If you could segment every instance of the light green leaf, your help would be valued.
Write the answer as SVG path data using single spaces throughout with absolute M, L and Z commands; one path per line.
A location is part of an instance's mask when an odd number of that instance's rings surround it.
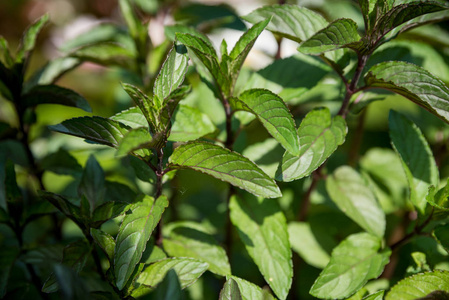
M 118 66 L 123 67 L 129 69 L 135 69 L 135 53 L 126 48 L 126 47 L 116 43 L 103 42 L 105 43 L 100 43 L 89 45 L 84 46 L 74 51 L 71 56 L 79 59 L 82 61 L 87 61 L 95 63 L 100 65 L 107 66 Z
M 252 283 L 238 277 L 234 276 L 229 276 L 228 279 L 230 279 L 234 280 L 237 284 L 240 291 L 241 299 L 244 300 L 252 300 L 257 299 L 270 300 L 274 300 L 275 298 L 268 292 L 264 290 L 263 290 L 258 286 Z
M 2 36 L 0 36 L 0 61 L 5 63 L 5 64 L 7 68 L 11 68 L 14 64 L 14 60 L 11 54 L 8 41 Z
M 271 22 L 268 24 L 267 29 L 286 38 L 299 42 L 306 40 L 312 36 L 317 32 L 328 25 L 328 22 L 320 15 L 309 9 L 295 5 L 272 5 L 259 8 L 247 15 L 243 17 L 243 19 L 253 24 L 263 21 L 271 17 Z
M 159 125 L 158 118 L 158 111 L 154 106 L 153 101 L 144 93 L 137 87 L 126 83 L 122 83 L 122 87 L 128 94 L 143 114 L 148 123 L 143 125 L 142 127 L 149 125 L 153 133 L 158 132 Z M 128 119 L 134 116 L 134 111 L 132 116 L 128 116 L 128 113 L 126 116 Z M 135 120 L 140 123 L 140 118 Z
M 432 234 L 433 236 L 444 249 L 449 253 L 449 224 L 445 224 L 439 226 L 434 229 Z
M 408 181 L 410 192 L 410 200 L 416 208 L 419 213 L 425 215 L 426 197 L 430 184 L 436 186 L 439 180 L 438 170 L 431 150 L 427 142 L 418 127 L 406 118 L 398 113 L 390 110 L 389 120 L 390 132 L 390 136 L 393 147 L 401 159 L 403 168 Z
M 243 189 L 255 195 L 270 198 L 280 197 L 281 193 L 276 183 L 257 166 L 248 159 L 237 153 L 216 145 L 204 142 L 192 142 L 187 144 L 182 145 L 175 149 L 172 155 L 169 159 L 172 168 L 184 168 L 191 169 L 205 173 L 226 182 Z
M 325 52 L 335 50 L 341 48 L 355 48 L 355 44 L 360 40 L 360 36 L 357 31 L 357 25 L 352 19 L 338 19 L 330 24 L 302 43 L 298 50 L 301 52 L 306 54 L 319 55 Z
M 154 288 L 162 281 L 168 271 L 171 269 L 175 270 L 180 282 L 182 290 L 183 289 L 193 284 L 208 268 L 208 263 L 189 258 L 167 258 L 150 265 L 140 274 L 136 280 L 136 283 Z
M 296 130 L 296 126 L 293 118 L 288 108 L 280 97 L 268 90 L 258 89 L 253 89 L 244 92 L 236 99 L 231 100 L 231 104 L 235 110 L 241 109 L 255 114 L 260 121 L 267 130 L 287 151 L 296 156 L 300 154 L 300 149 L 299 138 Z
M 438 116 L 449 123 L 449 88 L 439 79 L 421 67 L 409 63 L 403 62 L 392 61 L 380 63 L 372 67 L 365 76 L 365 81 L 369 88 L 383 88 L 399 94 L 423 107 L 432 113 Z
M 182 293 L 181 287 L 176 272 L 171 268 L 167 273 L 165 277 L 156 289 L 155 294 L 155 299 L 160 300 L 180 300 L 184 299 Z
M 321 165 L 322 165 L 329 156 L 336 150 L 339 145 L 343 144 L 347 131 L 345 120 L 339 116 L 332 118 L 328 108 L 318 109 L 310 111 L 302 121 L 298 130 L 300 149 L 300 155 L 294 156 L 287 152 L 284 155 L 281 163 L 276 174 L 276 179 L 283 181 L 291 181 L 302 178 L 309 175 Z
M 368 280 L 376 278 L 382 273 L 384 266 L 388 263 L 391 252 L 389 249 L 381 250 L 381 240 L 377 237 L 367 233 L 360 233 L 351 235 L 343 241 L 333 250 L 330 262 L 322 272 L 313 285 L 310 292 L 314 297 L 330 299 L 330 298 L 337 299 L 347 298 L 363 287 Z
M 191 222 L 179 222 L 169 224 L 170 227 L 169 232 L 163 241 L 164 250 L 172 257 L 190 257 L 209 263 L 209 270 L 214 273 L 222 276 L 231 275 L 231 270 L 226 252 L 216 241 L 214 237 L 210 234 L 199 224 Z
M 20 249 L 13 247 L 6 247 L 3 245 L 0 250 L 0 297 L 3 298 L 6 294 L 8 282 L 11 270 L 16 260 L 20 253 Z
M 268 199 L 258 199 L 252 196 L 242 199 L 236 196 L 232 196 L 230 203 L 230 216 L 233 224 L 237 227 L 240 237 L 246 248 L 249 254 L 258 267 L 263 276 L 274 292 L 281 299 L 286 299 L 289 290 L 291 286 L 293 273 L 292 256 L 288 235 L 286 219 L 276 202 Z
M 168 205 L 168 199 L 164 196 L 160 196 L 155 202 L 152 197 L 144 196 L 140 200 L 130 207 L 130 212 L 124 218 L 120 227 L 116 240 L 116 244 L 114 256 L 114 268 L 116 280 L 116 284 L 119 290 L 123 289 L 141 258 L 152 232 L 158 223 L 165 209 Z
M 85 196 L 89 202 L 90 206 L 90 212 L 92 213 L 98 205 L 100 205 L 104 201 L 106 189 L 105 186 L 105 174 L 102 168 L 98 162 L 95 158 L 94 155 L 90 155 L 87 161 L 82 175 L 80 184 L 78 187 L 78 194 L 80 197 Z
M 342 166 L 335 170 L 333 174 L 326 179 L 326 189 L 331 198 L 342 211 L 350 218 L 364 229 L 369 232 L 379 237 L 383 237 L 384 236 L 386 224 L 385 215 L 372 192 L 359 174 L 355 170 L 348 166 Z
M 225 282 L 225 283 L 221 291 L 220 290 L 219 300 L 242 300 L 242 298 L 238 285 L 234 279 L 230 278 Z
M 330 256 L 322 247 L 319 243 L 316 236 L 315 236 L 309 223 L 299 222 L 290 222 L 288 226 L 289 239 L 291 244 L 292 249 L 299 254 L 304 261 L 308 264 L 317 268 L 324 269 L 329 262 Z
M 117 121 L 96 116 L 92 117 L 82 117 L 66 120 L 59 124 L 55 125 L 49 126 L 51 130 L 86 139 L 94 142 L 112 147 L 118 147 L 120 141 L 123 137 L 131 128 Z
M 363 300 L 383 300 L 384 298 L 385 291 L 384 290 L 380 290 L 382 291 L 379 291 L 370 295 L 364 297 Z
M 153 138 L 146 127 L 142 127 L 138 128 L 131 129 L 127 134 L 125 134 L 118 147 L 116 155 L 119 156 L 125 155 L 134 151 L 141 149 L 146 150 L 145 148 L 150 148 L 154 146 L 157 141 L 155 138 L 153 141 Z M 150 151 L 145 151 L 146 154 L 151 155 Z
M 133 128 L 145 127 L 149 125 L 144 115 L 139 107 L 132 107 L 130 108 L 122 111 L 118 113 L 111 117 L 109 118 L 112 120 L 117 121 L 130 127 Z
M 28 28 L 24 33 L 22 37 L 21 42 L 18 49 L 16 57 L 16 63 L 23 63 L 27 58 L 30 53 L 34 48 L 37 40 L 37 36 L 48 21 L 49 19 L 49 15 L 45 14 L 31 25 Z
M 92 237 L 97 244 L 104 252 L 107 256 L 108 260 L 112 263 L 114 258 L 114 251 L 116 243 L 112 236 L 105 232 L 101 230 L 93 228 L 90 228 L 90 233 Z
M 175 43 L 173 47 L 170 51 L 155 81 L 153 90 L 154 94 L 158 98 L 161 103 L 159 103 L 161 109 L 163 101 L 173 92 L 173 91 L 181 85 L 184 80 L 185 74 L 187 70 L 188 62 L 189 58 L 187 54 L 187 50 L 184 45 L 177 44 Z
M 397 300 L 395 299 L 407 300 L 427 298 L 430 299 L 442 299 L 446 298 L 449 291 L 449 271 L 435 270 L 433 271 L 414 275 L 401 280 L 395 285 L 391 289 L 386 295 L 385 300 Z
M 164 32 L 168 40 L 175 41 L 176 39 L 176 34 L 179 33 L 185 33 L 190 34 L 197 37 L 201 39 L 208 44 L 212 49 L 213 47 L 212 43 L 207 36 L 193 27 L 180 24 L 177 24 L 173 25 L 168 25 L 164 26 Z
M 139 43 L 143 46 L 148 36 L 146 27 L 141 20 L 140 21 L 134 12 L 129 0 L 120 0 L 119 2 L 121 13 L 122 13 L 128 27 L 129 32 L 132 37 Z
M 208 116 L 197 109 L 184 105 L 180 104 L 173 117 L 173 122 L 168 140 L 173 141 L 183 142 L 195 140 L 202 137 L 215 132 L 217 128 Z
M 54 85 L 38 85 L 31 89 L 29 92 L 22 96 L 22 102 L 24 106 L 28 107 L 32 107 L 36 106 L 40 104 L 57 104 L 67 106 L 80 108 L 88 112 L 92 111 L 89 104 L 86 99 L 79 94 L 72 90 L 64 88 Z

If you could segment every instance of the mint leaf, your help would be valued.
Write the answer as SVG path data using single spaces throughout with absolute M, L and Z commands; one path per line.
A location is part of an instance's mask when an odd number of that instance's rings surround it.
M 116 43 L 104 42 L 84 46 L 76 50 L 70 54 L 72 58 L 73 57 L 77 58 L 82 61 L 86 61 L 95 63 L 100 65 L 107 66 L 117 66 L 122 67 L 128 69 L 135 69 L 135 53 L 124 46 Z
M 180 300 L 184 299 L 182 293 L 181 286 L 177 275 L 175 271 L 171 268 L 166 274 L 163 280 L 158 286 L 155 291 L 156 299 L 161 300 Z
M 169 141 L 174 141 L 183 142 L 195 140 L 204 136 L 211 134 L 217 130 L 216 126 L 214 124 L 208 116 L 197 109 L 184 105 L 180 104 L 174 114 L 173 119 L 173 123 L 170 132 Z
M 105 186 L 105 175 L 103 169 L 93 155 L 90 155 L 87 161 L 82 175 L 80 184 L 78 187 L 78 195 L 81 197 L 86 197 L 89 202 L 90 208 L 90 212 L 92 213 L 96 207 L 104 201 L 106 189 Z
M 103 250 L 107 257 L 110 263 L 111 262 L 112 264 L 114 257 L 114 251 L 116 243 L 113 237 L 107 233 L 99 229 L 91 228 L 90 233 L 92 237 L 98 246 Z
M 137 87 L 133 85 L 125 83 L 122 83 L 122 87 L 128 94 L 135 103 L 145 117 L 148 123 L 143 125 L 142 127 L 149 125 L 153 133 L 159 132 L 159 126 L 158 109 L 156 109 L 153 100 L 151 99 Z
M 143 113 L 139 107 L 132 107 L 130 108 L 122 111 L 109 118 L 110 119 L 119 122 L 132 128 L 146 127 L 148 124 L 147 120 Z
M 45 14 L 31 25 L 27 29 L 24 33 L 22 37 L 20 45 L 19 45 L 15 61 L 20 64 L 24 62 L 28 57 L 33 50 L 35 46 L 38 35 L 44 26 L 45 26 L 49 19 L 49 15 Z
M 268 292 L 264 290 L 263 290 L 258 286 L 252 283 L 238 277 L 234 276 L 229 276 L 228 279 L 230 279 L 234 280 L 237 284 L 240 291 L 241 299 L 244 300 L 265 299 L 263 300 L 274 300 L 275 298 Z
M 151 155 L 151 152 L 148 151 L 147 148 L 153 148 L 157 143 L 157 139 L 153 139 L 147 128 L 143 127 L 132 129 L 127 133 L 125 134 L 123 138 L 120 142 L 116 155 L 119 156 L 125 155 L 137 150 L 142 149 L 145 151 L 140 153 L 144 154 L 141 156 Z
M 225 283 L 221 291 L 220 290 L 219 300 L 242 300 L 242 298 L 238 285 L 234 279 L 230 278 L 225 282 Z

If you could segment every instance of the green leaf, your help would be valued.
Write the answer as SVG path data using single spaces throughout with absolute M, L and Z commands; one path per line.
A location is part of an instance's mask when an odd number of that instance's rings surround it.
M 20 253 L 20 249 L 13 247 L 6 247 L 3 245 L 0 250 L 0 297 L 3 298 L 6 294 L 8 282 L 10 275 L 11 270 L 16 260 Z
M 52 204 L 60 211 L 66 216 L 72 220 L 76 223 L 79 224 L 78 218 L 79 219 L 80 219 L 81 213 L 79 207 L 78 207 L 73 204 L 68 200 L 62 196 L 49 192 L 43 191 L 39 191 L 39 196 L 43 199 L 50 202 Z
M 331 259 L 329 263 L 316 280 L 310 291 L 311 295 L 320 298 L 327 298 L 340 299 L 348 297 L 363 287 L 368 280 L 376 278 L 382 273 L 384 266 L 388 263 L 391 252 L 389 249 L 381 250 L 381 240 L 377 237 L 367 233 L 360 233 L 351 235 L 339 244 L 332 252 Z
M 157 141 L 153 139 L 147 128 L 143 127 L 139 127 L 141 128 L 136 128 L 132 129 L 126 134 L 125 134 L 118 147 L 116 155 L 121 156 L 125 155 L 137 150 L 142 149 L 146 150 L 146 148 L 150 148 L 154 146 Z M 146 155 L 151 155 L 150 151 L 145 151 Z
M 97 207 L 93 213 L 92 217 L 90 220 L 90 226 L 94 228 L 98 228 L 107 221 L 125 213 L 130 207 L 130 204 L 124 201 L 126 199 L 120 199 L 123 201 L 109 201 L 102 204 Z M 134 199 L 135 197 L 131 198 Z
M 271 17 L 271 22 L 268 24 L 267 29 L 286 38 L 299 42 L 306 40 L 312 36 L 318 31 L 327 26 L 328 22 L 320 15 L 309 9 L 295 5 L 272 5 L 259 8 L 247 15 L 243 17 L 243 19 L 253 24 L 263 21 Z
M 164 250 L 172 257 L 190 257 L 209 263 L 209 271 L 222 276 L 231 275 L 231 270 L 226 252 L 216 241 L 214 237 L 210 234 L 199 224 L 191 222 L 178 222 L 180 223 L 169 224 L 170 227 L 169 232 L 163 241 Z
M 445 224 L 439 226 L 434 229 L 432 235 L 445 250 L 445 251 L 449 253 L 449 224 Z
M 330 255 L 324 250 L 317 239 L 322 238 L 322 237 L 314 235 L 313 231 L 309 223 L 301 222 L 292 222 L 288 224 L 288 230 L 290 243 L 293 250 L 299 254 L 304 261 L 308 264 L 317 268 L 322 269 L 328 264 L 330 259 Z
M 181 286 L 176 273 L 173 269 L 170 269 L 161 283 L 157 287 L 155 292 L 155 296 L 157 300 L 180 300 L 184 299 L 181 288 Z
M 437 186 L 439 179 L 438 169 L 431 150 L 423 135 L 417 126 L 403 116 L 396 112 L 390 110 L 389 120 L 390 132 L 390 136 L 393 147 L 401 159 L 403 168 L 408 181 L 410 192 L 410 200 L 420 214 L 424 215 L 426 206 L 426 196 L 430 185 Z
M 188 63 L 189 58 L 187 54 L 187 50 L 185 46 L 175 43 L 173 47 L 170 51 L 155 81 L 154 86 L 153 93 L 160 100 L 159 106 L 161 109 L 163 103 L 169 96 L 173 91 L 181 85 L 184 80 L 187 69 Z
M 384 295 L 385 291 L 383 290 L 376 292 L 363 298 L 363 300 L 382 300 L 384 299 Z
M 124 218 L 120 227 L 116 240 L 116 244 L 114 258 L 114 268 L 116 280 L 116 284 L 119 290 L 122 290 L 139 262 L 152 232 L 158 223 L 165 209 L 168 205 L 168 200 L 164 195 L 155 200 L 152 197 L 144 196 L 130 208 L 130 212 Z
M 149 125 L 144 115 L 139 107 L 132 107 L 130 108 L 122 111 L 118 113 L 111 117 L 109 118 L 112 120 L 117 121 L 130 127 L 133 128 L 145 127 Z
M 10 217 L 6 210 L 2 207 L 0 207 L 0 223 L 5 223 L 9 221 L 10 219 Z
M 136 104 L 145 117 L 153 133 L 157 132 L 159 127 L 158 116 L 158 111 L 154 108 L 154 104 L 152 100 L 137 87 L 126 83 L 122 83 L 122 87 L 128 94 Z M 148 126 L 145 123 L 142 127 Z M 137 121 L 140 122 L 142 121 Z
M 225 283 L 221 291 L 220 290 L 219 300 L 242 300 L 242 298 L 238 285 L 234 279 L 230 278 L 225 282 Z
M 173 123 L 168 140 L 171 141 L 183 142 L 195 140 L 207 135 L 215 132 L 217 128 L 208 116 L 197 109 L 184 105 L 179 105 L 173 117 Z
M 229 276 L 228 279 L 230 279 L 234 280 L 237 284 L 240 291 L 241 299 L 244 300 L 265 299 L 263 300 L 274 300 L 275 298 L 268 292 L 264 290 L 263 290 L 258 286 L 252 283 L 238 277 L 234 276 Z
M 237 153 L 216 145 L 204 142 L 194 142 L 182 145 L 175 149 L 169 161 L 173 168 L 184 168 L 191 169 L 205 173 L 226 182 L 243 189 L 255 195 L 270 198 L 280 197 L 281 193 L 275 182 L 258 167 L 248 159 Z
M 342 166 L 335 170 L 333 174 L 326 179 L 326 188 L 328 193 L 335 204 L 350 218 L 368 232 L 381 238 L 384 236 L 386 224 L 385 215 L 372 192 L 357 171 L 347 166 Z
M 240 238 L 244 244 L 247 251 L 274 292 L 281 299 L 286 299 L 287 295 L 292 283 L 293 270 L 292 259 L 292 254 L 289 241 L 286 219 L 276 202 L 268 199 L 258 199 L 252 196 L 242 199 L 234 195 L 231 199 L 229 206 L 232 223 L 237 227 Z
M 409 63 L 392 61 L 393 62 L 383 62 L 372 67 L 365 76 L 365 82 L 369 88 L 383 88 L 399 94 L 423 107 L 432 113 L 438 116 L 449 123 L 449 88 L 439 79 L 424 69 L 418 66 Z
M 27 59 L 29 55 L 33 50 L 36 44 L 37 36 L 48 21 L 49 19 L 49 15 L 45 14 L 31 25 L 27 29 L 24 33 L 22 37 L 21 42 L 18 49 L 16 57 L 16 63 L 23 63 Z
M 449 292 L 449 271 L 435 270 L 433 271 L 414 275 L 401 280 L 395 285 L 391 289 L 386 295 L 385 300 L 390 300 L 399 299 L 403 300 L 422 299 L 446 299 Z
M 106 190 L 105 187 L 105 174 L 102 168 L 96 159 L 94 155 L 90 155 L 87 161 L 82 175 L 80 184 L 78 187 L 78 194 L 80 197 L 85 196 L 89 202 L 90 208 L 90 212 L 93 212 L 97 206 L 104 202 L 105 195 Z
M 119 2 L 121 13 L 122 13 L 128 27 L 129 32 L 134 39 L 139 43 L 144 44 L 148 35 L 147 30 L 145 26 L 142 21 L 138 19 L 138 18 L 134 12 L 129 0 L 120 0 Z
M 163 279 L 169 270 L 171 269 L 175 270 L 180 282 L 182 290 L 183 289 L 191 285 L 209 268 L 207 263 L 190 258 L 167 258 L 150 265 L 140 274 L 136 281 L 136 283 L 155 288 Z
M 91 298 L 87 287 L 85 283 L 75 271 L 71 269 L 64 265 L 54 265 L 54 271 L 55 277 L 60 288 L 61 298 L 66 299 L 87 299 Z
M 372 13 L 376 6 L 377 0 L 358 0 L 359 5 L 361 9 L 365 24 L 365 28 L 368 33 L 371 30 L 373 23 L 372 21 L 376 21 L 370 18 L 371 13 Z
M 97 244 L 103 250 L 107 257 L 110 262 L 112 263 L 114 258 L 114 251 L 116 243 L 112 236 L 105 232 L 101 230 L 93 228 L 90 228 L 90 233 L 92 237 Z
M 231 104 L 235 110 L 244 110 L 255 114 L 260 121 L 267 130 L 288 152 L 295 156 L 300 155 L 300 147 L 298 133 L 297 135 L 295 122 L 288 108 L 280 97 L 268 90 L 258 89 L 254 89 L 243 92 L 237 99 L 231 100 Z
M 14 60 L 11 54 L 8 41 L 2 36 L 0 36 L 0 61 L 4 62 L 7 67 L 10 68 L 14 65 Z
M 22 96 L 22 102 L 24 106 L 28 107 L 32 107 L 36 106 L 40 104 L 57 104 L 72 107 L 76 107 L 88 112 L 92 111 L 89 104 L 86 99 L 79 94 L 72 90 L 64 88 L 54 85 L 38 85 L 31 89 L 29 92 Z
M 71 57 L 75 57 L 82 61 L 86 61 L 95 63 L 100 65 L 107 66 L 117 66 L 133 70 L 135 67 L 135 53 L 124 46 L 116 43 L 109 43 L 105 42 L 103 43 L 98 43 L 84 46 L 78 49 L 71 53 Z
M 51 130 L 75 136 L 101 144 L 113 147 L 118 147 L 122 138 L 131 128 L 119 122 L 101 117 L 94 116 L 92 117 L 82 117 L 66 120 L 59 124 L 55 125 L 49 126 Z
M 145 162 L 138 158 L 133 156 L 128 156 L 129 161 L 130 165 L 134 171 L 137 178 L 143 181 L 151 183 L 155 183 L 156 179 L 156 176 L 154 172 Z
M 167 38 L 171 41 L 175 41 L 176 39 L 176 34 L 179 33 L 185 33 L 190 34 L 199 38 L 209 44 L 209 46 L 213 48 L 213 46 L 211 42 L 207 36 L 193 27 L 180 24 L 176 24 L 174 25 L 168 25 L 164 26 L 164 32 Z
M 73 156 L 67 151 L 62 148 L 59 148 L 58 151 L 49 154 L 42 159 L 39 164 L 43 170 L 52 172 L 56 174 L 63 175 L 77 175 L 83 173 L 83 168 Z
M 309 175 L 321 165 L 325 162 L 328 157 L 336 150 L 339 145 L 343 144 L 347 131 L 345 120 L 338 115 L 332 119 L 329 109 L 326 108 L 322 109 L 317 109 L 310 111 L 302 121 L 298 130 L 300 150 L 299 156 L 294 156 L 287 152 L 283 156 L 281 163 L 276 174 L 276 179 L 283 181 L 291 181 L 302 178 Z
M 357 31 L 357 25 L 352 19 L 338 19 L 327 26 L 302 43 L 298 49 L 301 52 L 305 54 L 319 55 L 325 52 L 335 50 L 341 48 L 349 48 L 358 49 L 357 47 L 360 36 Z

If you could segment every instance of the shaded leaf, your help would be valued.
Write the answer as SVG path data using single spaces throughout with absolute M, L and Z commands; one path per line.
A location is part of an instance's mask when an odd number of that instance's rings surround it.
M 234 280 L 237 284 L 240 291 L 241 299 L 244 300 L 262 299 L 267 300 L 274 300 L 275 298 L 269 293 L 263 290 L 258 286 L 252 283 L 238 277 L 234 276 L 229 276 L 230 279 Z
M 15 59 L 16 63 L 22 63 L 26 60 L 29 55 L 33 50 L 35 46 L 38 35 L 49 19 L 49 15 L 45 14 L 31 25 L 27 29 L 24 33 L 21 40 Z
M 54 265 L 54 274 L 61 291 L 61 298 L 69 300 L 86 299 L 90 299 L 90 295 L 87 287 L 84 281 L 78 276 L 77 272 L 71 269 L 64 265 Z
M 449 253 L 449 224 L 445 224 L 439 226 L 434 229 L 432 234 L 433 236 L 444 249 Z
M 148 35 L 146 27 L 143 23 L 137 16 L 133 9 L 129 0 L 119 0 L 120 9 L 123 16 L 125 20 L 130 34 L 140 45 L 140 46 L 144 46 L 146 40 Z
M 421 298 L 426 299 L 443 299 L 449 296 L 449 271 L 435 270 L 433 271 L 414 275 L 403 279 L 393 286 L 386 296 L 384 300 L 402 299 L 404 300 Z M 426 296 L 431 296 L 433 295 L 436 297 L 426 298 Z M 440 294 L 440 297 L 436 296 Z
M 267 130 L 287 151 L 296 156 L 300 154 L 299 138 L 296 130 L 296 126 L 293 118 L 289 110 L 281 98 L 268 90 L 258 89 L 254 89 L 243 92 L 237 99 L 233 99 L 231 102 L 235 111 L 239 109 L 254 113 Z
M 102 168 L 96 159 L 94 155 L 90 155 L 87 161 L 82 175 L 80 184 L 78 187 L 78 193 L 80 197 L 85 196 L 89 202 L 90 208 L 91 214 L 97 206 L 103 203 L 106 191 L 105 186 L 105 174 Z
M 137 150 L 142 149 L 146 150 L 146 148 L 150 148 L 154 146 L 157 140 L 153 140 L 153 138 L 146 127 L 141 127 L 132 129 L 127 133 L 125 134 L 118 147 L 116 155 L 119 156 L 125 155 Z M 151 155 L 151 152 L 148 151 L 142 152 Z
M 92 117 L 82 117 L 66 120 L 59 124 L 55 125 L 49 126 L 51 130 L 75 136 L 83 138 L 94 142 L 112 147 L 117 147 L 123 137 L 131 128 L 117 121 L 96 116 Z
M 347 166 L 342 166 L 335 170 L 332 175 L 326 179 L 326 188 L 329 195 L 335 204 L 350 218 L 368 232 L 379 237 L 383 237 L 385 232 L 386 222 L 385 215 L 372 192 L 357 171 Z
M 216 131 L 217 129 L 214 124 L 207 115 L 203 113 L 197 109 L 184 105 L 179 105 L 173 117 L 173 123 L 168 140 L 173 141 L 183 142 L 195 140 L 204 136 L 212 133 Z
M 10 275 L 11 270 L 20 252 L 20 249 L 13 247 L 7 247 L 3 245 L 0 250 L 0 297 L 2 298 L 5 296 Z
M 302 178 L 309 175 L 321 165 L 325 162 L 328 157 L 336 150 L 339 145 L 343 144 L 347 131 L 345 120 L 339 116 L 331 118 L 329 109 L 325 108 L 323 109 L 317 109 L 310 111 L 302 121 L 298 130 L 300 150 L 299 156 L 294 156 L 287 152 L 283 156 L 281 163 L 276 174 L 276 179 L 283 181 L 291 181 Z
M 61 148 L 56 152 L 52 153 L 46 156 L 41 160 L 39 165 L 41 166 L 42 170 L 49 171 L 57 174 L 64 175 L 75 175 L 83 173 L 83 168 L 73 156 L 69 152 L 62 148 Z
M 233 224 L 237 227 L 240 238 L 244 244 L 247 251 L 274 292 L 281 299 L 286 299 L 289 290 L 291 286 L 293 273 L 292 256 L 288 235 L 286 220 L 278 205 L 273 200 L 263 199 L 258 200 L 254 197 L 249 197 L 242 199 L 236 196 L 232 196 L 230 203 L 230 216 Z
M 173 168 L 184 168 L 196 170 L 207 174 L 245 190 L 258 196 L 263 196 L 269 198 L 273 198 L 281 196 L 280 190 L 272 179 L 262 171 L 259 167 L 243 156 L 237 153 L 213 144 L 202 142 L 194 142 L 182 145 L 175 149 L 169 161 Z
M 225 282 L 225 283 L 221 291 L 220 290 L 219 300 L 242 300 L 242 298 L 238 285 L 234 279 L 230 278 Z
M 139 199 L 141 200 L 130 207 L 130 212 L 124 218 L 120 227 L 116 240 L 116 244 L 114 258 L 114 268 L 117 286 L 120 291 L 124 287 L 140 260 L 143 252 L 150 237 L 152 232 L 158 223 L 165 209 L 168 205 L 168 199 L 164 196 L 159 197 L 155 202 L 152 197 L 146 196 Z
M 103 250 L 107 257 L 110 262 L 113 262 L 114 257 L 115 241 L 112 236 L 102 230 L 91 228 L 90 233 L 94 240 L 97 244 Z
M 423 135 L 417 126 L 403 116 L 396 112 L 390 110 L 389 120 L 390 132 L 390 136 L 393 147 L 401 159 L 403 168 L 408 181 L 411 201 L 420 214 L 424 214 L 426 205 L 426 196 L 430 185 L 437 185 L 439 180 L 438 170 L 431 150 Z
M 90 226 L 94 228 L 98 228 L 107 221 L 125 213 L 130 207 L 130 204 L 123 201 L 109 201 L 102 204 L 97 207 L 94 211 L 90 220 Z
M 113 43 L 108 43 L 100 43 L 89 45 L 84 46 L 78 49 L 71 53 L 71 57 L 77 58 L 82 61 L 87 61 L 95 63 L 100 65 L 107 66 L 118 66 L 123 67 L 129 69 L 134 69 L 135 54 L 131 51 L 123 46 L 119 44 Z
M 166 274 L 163 280 L 158 286 L 155 291 L 155 298 L 158 300 L 177 300 L 184 299 L 181 288 L 181 286 L 176 273 L 172 268 Z
M 80 219 L 81 213 L 79 207 L 78 207 L 73 204 L 67 199 L 60 195 L 55 194 L 50 192 L 43 191 L 39 191 L 39 196 L 43 199 L 50 202 L 52 204 L 60 211 L 66 216 L 72 220 L 76 223 L 79 224 L 78 218 L 79 219 Z
M 368 280 L 376 278 L 382 273 L 384 266 L 388 263 L 391 252 L 389 249 L 381 250 L 381 241 L 379 238 L 367 233 L 360 233 L 351 235 L 339 244 L 332 252 L 331 259 L 329 263 L 316 280 L 311 289 L 310 294 L 319 298 L 329 298 L 340 299 L 348 297 L 364 286 Z
M 449 123 L 449 88 L 440 80 L 424 69 L 418 66 L 409 63 L 393 61 L 380 63 L 372 67 L 365 76 L 365 81 L 369 88 L 383 88 L 399 94 L 423 107 L 432 113 L 438 116 Z

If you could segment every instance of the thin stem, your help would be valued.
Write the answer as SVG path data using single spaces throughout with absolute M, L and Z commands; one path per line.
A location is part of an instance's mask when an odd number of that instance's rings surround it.
M 225 242 L 224 240 L 225 248 L 226 252 L 229 258 L 231 259 L 233 240 L 232 242 L 232 224 L 229 211 L 228 211 L 225 228 Z M 235 194 L 235 190 L 233 186 L 231 185 L 230 184 L 226 202 L 227 204 L 228 209 L 229 207 L 231 197 Z
M 156 178 L 157 176 L 156 182 L 156 186 L 155 199 L 159 198 L 162 194 L 163 184 L 163 180 L 164 170 L 163 165 L 164 153 L 162 148 L 161 148 L 157 150 L 157 156 L 158 161 L 157 163 Z M 156 244 L 161 247 L 163 240 L 162 230 L 163 226 L 163 222 L 162 217 L 157 226 L 156 239 Z
M 364 126 L 367 108 L 360 113 L 360 114 L 357 125 L 349 152 L 349 160 L 348 164 L 354 167 L 358 161 L 360 148 L 362 143 L 364 132 Z
M 432 219 L 433 213 L 434 212 L 432 208 L 432 212 L 429 215 L 427 219 L 420 225 L 415 226 L 414 230 L 406 235 L 398 241 L 391 245 L 390 248 L 393 252 L 394 251 L 407 242 L 416 235 L 420 235 L 425 227 L 429 224 Z
M 323 164 L 311 174 L 312 180 L 312 181 L 303 198 L 301 203 L 299 212 L 298 217 L 298 221 L 302 222 L 306 221 L 310 204 L 310 200 L 312 192 L 315 190 L 319 181 L 322 177 L 322 175 L 321 171 L 324 164 Z

